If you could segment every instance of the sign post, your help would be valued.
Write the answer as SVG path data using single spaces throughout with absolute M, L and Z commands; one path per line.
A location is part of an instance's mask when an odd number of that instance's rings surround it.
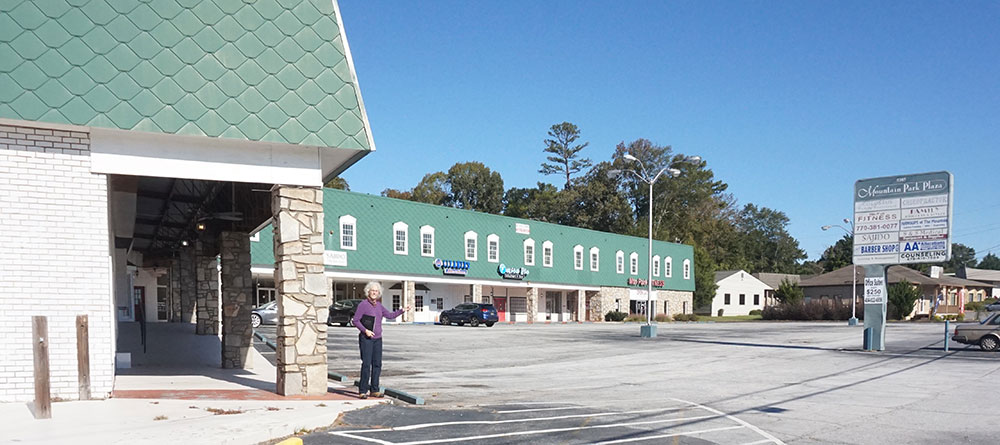
M 871 327 L 872 339 L 869 350 L 884 350 L 885 328 L 888 295 L 886 284 L 886 273 L 888 266 L 898 264 L 929 263 L 947 261 L 951 256 L 951 237 L 953 190 L 953 176 L 947 171 L 865 179 L 857 181 L 854 188 L 854 230 L 853 264 L 864 266 L 865 273 L 864 308 L 866 330 Z

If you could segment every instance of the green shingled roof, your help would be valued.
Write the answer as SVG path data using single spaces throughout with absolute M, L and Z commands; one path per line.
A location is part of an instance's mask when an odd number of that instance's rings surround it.
M 166 133 L 229 138 L 365 150 L 373 148 L 353 68 L 347 54 L 336 8 L 331 0 L 0 0 L 0 118 Z

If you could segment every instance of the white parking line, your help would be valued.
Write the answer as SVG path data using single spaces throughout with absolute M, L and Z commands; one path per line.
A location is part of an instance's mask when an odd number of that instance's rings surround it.
M 760 440 L 758 441 L 740 444 L 741 445 L 758 445 L 766 443 L 773 443 L 773 441 L 769 439 L 763 439 L 765 440 Z
M 374 432 L 385 432 L 388 430 L 358 430 L 346 432 L 330 432 L 330 434 L 386 445 L 420 445 L 478 440 L 507 437 L 554 433 L 595 429 L 600 429 L 646 425 L 661 423 L 699 420 L 719 417 L 715 415 L 682 418 L 666 419 L 659 420 L 583 426 L 577 427 L 556 428 L 537 430 L 520 431 L 483 435 L 405 442 L 389 442 L 383 440 L 358 436 L 351 433 Z M 491 422 L 476 422 L 493 424 L 506 423 L 506 421 L 493 421 Z M 429 425 L 447 425 L 447 423 L 437 424 L 415 425 L 410 426 L 425 427 Z M 395 428 L 387 431 L 398 431 L 411 428 L 403 427 Z M 732 427 L 725 427 L 722 429 L 731 429 L 742 428 L 742 425 Z M 696 434 L 696 432 L 677 433 L 676 435 Z M 463 424 L 467 422 L 455 422 L 452 424 Z
M 683 403 L 687 403 L 693 406 L 718 414 L 736 422 L 760 434 L 769 440 L 769 441 L 778 445 L 786 445 L 783 441 L 755 426 L 739 418 L 726 414 L 721 411 L 702 405 L 692 402 L 680 399 L 673 398 L 671 399 Z
M 616 444 L 621 443 L 634 442 L 680 436 L 688 436 L 712 432 L 745 428 L 741 425 L 737 426 L 723 427 L 718 428 L 694 431 L 674 433 L 651 436 L 646 436 L 635 438 L 623 439 L 610 441 L 598 442 L 594 445 Z

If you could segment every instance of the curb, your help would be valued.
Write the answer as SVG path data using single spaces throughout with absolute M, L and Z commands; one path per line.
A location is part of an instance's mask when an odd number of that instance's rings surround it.
M 380 386 L 380 390 L 383 391 L 386 395 L 411 404 L 424 405 L 426 401 L 421 397 L 417 396 L 395 389 Z M 351 381 L 347 376 L 330 371 L 328 371 L 328 379 L 343 383 L 347 383 Z M 276 351 L 276 343 L 266 338 L 255 330 L 252 335 L 266 344 L 270 348 Z M 353 385 L 360 388 L 360 381 L 355 380 Z M 287 444 L 283 442 L 278 445 L 289 445 L 293 443 Z

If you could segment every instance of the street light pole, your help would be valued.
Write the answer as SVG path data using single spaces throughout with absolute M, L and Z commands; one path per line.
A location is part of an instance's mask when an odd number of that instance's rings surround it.
M 854 326 L 858 324 L 858 320 L 856 316 L 856 298 L 857 282 L 856 275 L 857 267 L 853 261 L 853 245 L 852 248 L 852 258 L 851 262 L 852 270 L 852 316 L 848 321 L 849 326 Z M 853 224 L 849 219 L 844 218 L 843 221 L 851 224 L 852 230 L 849 231 L 845 228 L 839 225 L 825 225 L 820 228 L 825 231 L 833 227 L 839 228 L 843 230 L 853 239 L 854 235 Z
M 632 170 L 611 170 L 607 173 L 614 178 L 623 172 L 629 172 L 642 181 L 649 185 L 648 224 L 647 289 L 647 298 L 646 311 L 647 319 L 646 324 L 641 327 L 640 337 L 656 337 L 656 330 L 652 322 L 653 305 L 652 300 L 652 263 L 653 257 L 652 250 L 653 186 L 660 176 L 666 173 L 666 177 L 678 177 L 682 172 L 675 168 L 665 167 L 661 169 L 654 175 L 650 176 L 643 163 L 637 158 L 630 154 L 624 154 L 623 159 L 638 163 L 642 173 Z M 697 163 L 701 161 L 700 156 L 688 156 L 679 161 L 687 163 Z

